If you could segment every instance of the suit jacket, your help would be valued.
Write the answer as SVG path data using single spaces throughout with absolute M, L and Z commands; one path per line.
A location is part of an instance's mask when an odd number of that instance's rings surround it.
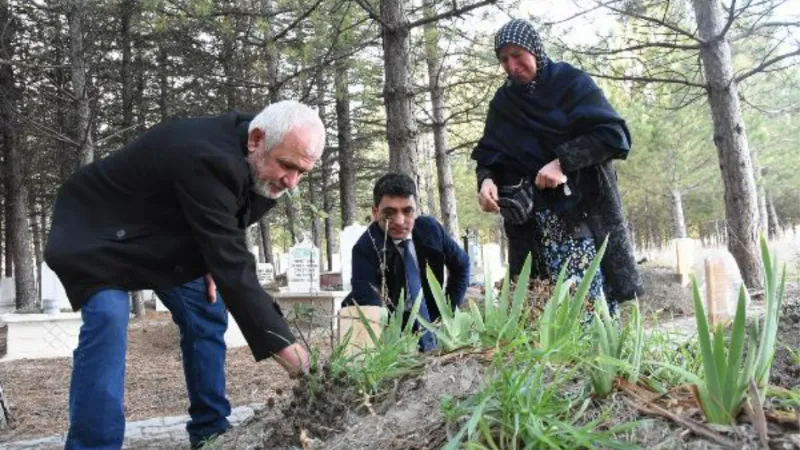
M 445 293 L 453 309 L 462 303 L 468 284 L 470 267 L 468 255 L 433 217 L 419 216 L 411 233 L 419 266 L 424 296 L 432 321 L 437 320 L 441 315 L 433 297 L 427 277 L 427 269 L 429 266 L 441 286 L 444 278 L 444 268 L 448 268 L 448 278 Z M 380 294 L 384 279 L 391 304 L 387 305 L 392 312 L 398 304 L 401 290 L 406 290 L 405 271 L 402 256 L 390 238 L 385 250 L 387 264 L 384 270 L 381 269 L 379 253 L 383 253 L 383 245 L 385 234 L 374 221 L 353 247 L 352 254 L 352 291 L 343 302 L 344 306 L 353 304 L 383 306 Z
M 179 119 L 154 126 L 122 149 L 103 159 L 81 168 L 62 185 L 56 199 L 50 232 L 45 252 L 45 260 L 61 279 L 74 310 L 78 310 L 93 294 L 106 289 L 137 290 L 171 288 L 208 273 L 212 275 L 227 306 L 242 331 L 256 360 L 261 360 L 295 341 L 274 300 L 258 284 L 254 260 L 245 243 L 245 229 L 275 205 L 275 201 L 257 195 L 251 190 L 252 180 L 247 159 L 247 128 L 253 116 L 232 112 L 220 116 Z

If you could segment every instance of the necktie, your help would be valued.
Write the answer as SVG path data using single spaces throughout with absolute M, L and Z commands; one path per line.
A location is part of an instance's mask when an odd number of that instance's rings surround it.
M 398 245 L 404 249 L 403 259 L 406 278 L 407 290 L 412 305 L 422 291 L 420 273 L 410 248 L 413 245 L 411 239 L 401 241 Z M 431 332 L 426 330 L 420 341 L 420 345 L 423 351 L 429 351 L 434 349 L 437 345 L 435 335 Z M 426 301 L 424 295 L 420 300 L 419 316 L 430 323 L 430 316 L 427 307 Z M 415 329 L 419 326 L 415 323 Z

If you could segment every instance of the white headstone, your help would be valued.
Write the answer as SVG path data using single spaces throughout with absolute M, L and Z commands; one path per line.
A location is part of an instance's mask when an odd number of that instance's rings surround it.
M 0 281 L 0 306 L 5 307 L 15 308 L 15 283 L 13 277 L 3 277 Z
M 259 255 L 260 251 L 259 250 L 259 246 L 256 245 L 251 247 L 250 251 L 254 256 L 254 258 L 257 264 L 259 261 Z
M 286 274 L 288 270 L 289 260 L 289 253 L 281 253 L 276 260 L 278 264 L 278 271 L 276 271 L 276 274 Z
M 275 277 L 275 273 L 273 265 L 269 263 L 257 263 L 257 274 L 259 282 L 262 285 L 268 284 L 273 282 Z
M 341 263 L 341 254 L 339 253 L 333 253 L 332 258 L 332 264 L 331 271 L 334 272 L 341 272 L 342 268 Z
M 501 253 L 500 245 L 496 244 L 485 244 L 483 247 L 483 269 L 488 271 L 491 282 L 496 282 L 503 279 L 506 275 L 504 269 Z
M 305 240 L 291 248 L 288 255 L 287 286 L 289 292 L 316 292 L 320 290 L 320 250 L 307 240 Z
M 340 235 L 340 265 L 342 277 L 343 291 L 351 291 L 352 261 L 352 248 L 361 236 L 367 230 L 367 226 L 355 224 L 345 227 Z
M 64 287 L 57 275 L 51 270 L 47 264 L 43 262 L 41 265 L 41 297 L 43 304 L 45 300 L 55 300 L 59 310 L 66 309 L 71 309 L 71 307 Z

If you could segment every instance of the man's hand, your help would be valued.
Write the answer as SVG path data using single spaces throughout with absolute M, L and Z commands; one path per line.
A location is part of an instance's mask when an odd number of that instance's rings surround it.
M 207 286 L 207 298 L 208 302 L 212 304 L 216 303 L 217 297 L 216 292 L 217 294 L 216 285 L 212 278 L 211 274 L 206 274 L 205 279 Z
M 295 343 L 277 352 L 273 357 L 289 374 L 293 378 L 297 377 L 301 375 L 305 375 L 309 373 L 309 355 L 305 348 L 300 343 Z
M 548 188 L 555 188 L 566 182 L 567 178 L 562 170 L 558 159 L 555 159 L 547 164 L 538 172 L 534 183 L 537 188 L 541 190 Z
M 497 201 L 499 200 L 497 187 L 492 179 L 486 178 L 482 183 L 478 199 L 479 205 L 482 210 L 486 212 L 499 212 L 500 210 Z

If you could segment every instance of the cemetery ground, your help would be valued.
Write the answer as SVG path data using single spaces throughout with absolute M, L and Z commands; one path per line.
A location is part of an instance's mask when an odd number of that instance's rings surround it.
M 711 376 L 702 358 L 706 349 L 698 344 L 691 290 L 676 283 L 673 271 L 654 258 L 642 265 L 648 295 L 640 301 L 642 332 L 637 332 L 635 309 L 627 305 L 625 327 L 602 328 L 590 326 L 582 334 L 578 316 L 569 308 L 581 294 L 556 288 L 545 310 L 526 308 L 531 299 L 512 289 L 495 296 L 497 308 L 487 308 L 481 297 L 472 307 L 447 320 L 441 331 L 442 355 L 418 355 L 414 338 L 392 323 L 378 339 L 374 349 L 350 356 L 340 347 L 331 348 L 327 339 L 315 339 L 319 352 L 312 375 L 301 381 L 290 380 L 274 362 L 255 364 L 246 346 L 228 352 L 228 388 L 233 405 L 264 404 L 256 415 L 206 447 L 210 449 L 427 449 L 442 448 L 508 449 L 515 448 L 800 448 L 800 272 L 800 256 L 779 251 L 780 263 L 787 266 L 789 276 L 776 330 L 776 351 L 766 388 L 738 380 L 748 354 L 759 355 L 759 333 L 752 330 L 738 347 L 730 323 L 720 335 L 719 346 L 743 350 L 744 355 L 732 364 L 732 385 L 744 385 L 740 404 L 731 406 L 736 418 L 712 425 Z M 125 412 L 129 420 L 185 414 L 186 401 L 175 328 L 167 315 L 151 315 L 144 321 L 131 324 Z M 0 432 L 0 443 L 65 431 L 70 360 L 62 359 L 0 363 L 0 375 L 17 421 L 13 429 Z M 767 296 L 757 296 L 747 308 L 750 323 L 761 310 L 762 330 L 770 328 Z M 187 448 L 186 441 L 132 441 L 130 450 Z M 714 359 L 721 369 L 734 350 Z M 627 336 L 614 335 L 613 330 L 626 330 Z

